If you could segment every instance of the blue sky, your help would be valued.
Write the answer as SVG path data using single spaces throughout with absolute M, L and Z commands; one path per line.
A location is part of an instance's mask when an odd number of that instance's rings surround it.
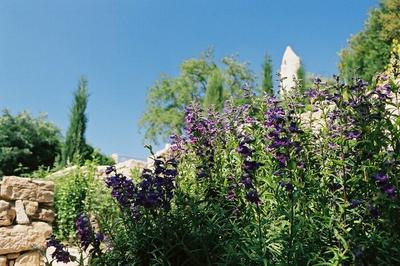
M 349 37 L 362 29 L 368 10 L 378 5 L 378 0 L 289 0 L 283 1 L 273 0 L 69 0 L 1 0 L 0 5 L 0 109 L 8 108 L 14 113 L 29 109 L 35 116 L 41 112 L 47 113 L 50 120 L 59 126 L 64 134 L 68 124 L 69 109 L 72 102 L 72 94 L 81 75 L 86 75 L 89 81 L 90 98 L 87 112 L 89 120 L 86 136 L 88 142 L 108 154 L 115 152 L 130 157 L 143 158 L 147 155 L 137 123 L 145 108 L 146 90 L 164 73 L 172 76 L 178 73 L 180 62 L 198 55 L 210 46 L 214 47 L 217 60 L 225 55 L 239 53 L 239 60 L 249 62 L 252 70 L 259 75 L 263 56 L 266 51 L 272 56 L 274 67 L 278 69 L 285 46 L 290 45 L 301 56 L 307 71 L 327 75 L 337 73 L 338 51 L 345 46 Z

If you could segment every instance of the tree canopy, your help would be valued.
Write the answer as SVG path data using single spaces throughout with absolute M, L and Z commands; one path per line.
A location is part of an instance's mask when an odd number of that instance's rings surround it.
M 52 123 L 48 121 L 46 115 L 41 115 L 36 118 L 32 117 L 29 112 L 23 112 L 13 116 L 8 110 L 4 110 L 0 118 L 0 176 L 5 175 L 18 175 L 32 172 L 42 166 L 50 167 L 54 165 L 55 161 L 61 150 L 61 140 L 60 130 Z
M 347 47 L 340 52 L 340 60 L 339 67 L 341 76 L 348 81 L 355 77 L 360 77 L 368 81 L 372 81 L 373 77 L 378 73 L 383 72 L 389 62 L 390 56 L 390 49 L 392 41 L 400 38 L 400 0 L 381 0 L 379 7 L 372 10 L 371 11 L 362 31 L 351 37 Z
M 262 66 L 263 70 L 263 78 L 262 83 L 261 92 L 265 93 L 271 96 L 274 94 L 273 89 L 273 74 L 272 76 L 273 70 L 272 61 L 271 57 L 267 54 L 266 53 L 264 60 L 264 62 Z
M 205 101 L 206 90 L 210 87 L 209 94 L 213 90 L 217 91 L 222 88 L 222 96 L 217 92 L 218 109 L 223 107 L 223 102 L 231 96 L 237 96 L 241 94 L 242 89 L 245 84 L 252 84 L 255 80 L 255 76 L 249 69 L 246 63 L 239 62 L 235 56 L 229 56 L 222 58 L 219 64 L 214 58 L 212 51 L 208 50 L 199 57 L 186 60 L 180 65 L 180 74 L 176 77 L 170 77 L 163 75 L 148 91 L 146 110 L 139 122 L 139 126 L 145 130 L 145 139 L 152 142 L 157 143 L 160 141 L 165 141 L 172 133 L 181 133 L 183 128 L 184 120 L 185 107 L 194 101 L 204 105 L 210 104 L 210 100 Z

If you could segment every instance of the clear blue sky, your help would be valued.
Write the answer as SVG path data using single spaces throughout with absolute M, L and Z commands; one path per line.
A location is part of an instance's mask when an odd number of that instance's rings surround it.
M 29 109 L 35 116 L 40 112 L 46 112 L 50 120 L 59 126 L 64 134 L 68 124 L 69 109 L 72 101 L 72 94 L 82 73 L 88 77 L 90 96 L 88 111 L 89 122 L 86 136 L 89 143 L 108 154 L 115 153 L 141 158 L 147 155 L 143 147 L 142 136 L 138 131 L 137 121 L 145 109 L 146 90 L 163 74 L 177 75 L 180 62 L 191 57 L 196 57 L 208 47 L 213 46 L 217 58 L 239 52 L 239 59 L 248 62 L 255 73 L 260 73 L 263 56 L 266 51 L 271 54 L 275 68 L 279 67 L 283 51 L 288 44 L 301 56 L 307 71 L 328 75 L 335 74 L 339 50 L 345 46 L 349 37 L 361 29 L 370 8 L 377 6 L 379 0 L 273 0 L 62 0 L 1 0 L 0 5 L 0 109 L 8 108 L 14 113 Z

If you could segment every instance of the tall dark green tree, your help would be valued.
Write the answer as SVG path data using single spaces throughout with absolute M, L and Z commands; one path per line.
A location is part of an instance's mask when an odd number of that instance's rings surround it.
M 368 81 L 372 81 L 373 77 L 377 74 L 383 72 L 390 59 L 390 47 L 394 39 L 400 39 L 400 0 L 381 0 L 379 7 L 372 10 L 371 11 L 362 31 L 351 37 L 347 47 L 340 52 L 340 60 L 339 67 L 341 76 L 348 81 L 356 77 L 360 77 Z
M 215 68 L 213 72 L 209 78 L 208 84 L 205 95 L 204 100 L 204 106 L 207 108 L 214 108 L 217 110 L 222 110 L 222 109 L 224 105 L 224 99 L 223 95 L 224 89 L 224 83 L 223 78 L 221 72 L 218 68 Z
M 70 123 L 69 127 L 67 131 L 65 143 L 63 148 L 62 159 L 62 164 L 65 165 L 70 162 L 80 159 L 86 156 L 87 150 L 87 146 L 85 138 L 85 134 L 87 121 L 86 110 L 88 102 L 87 80 L 83 75 L 80 79 L 78 86 L 74 94 L 74 99 L 70 115 Z
M 273 74 L 272 76 L 273 70 L 272 60 L 271 57 L 267 54 L 266 53 L 262 67 L 263 71 L 263 78 L 262 82 L 261 93 L 266 93 L 266 94 L 271 96 L 274 94 L 273 89 Z

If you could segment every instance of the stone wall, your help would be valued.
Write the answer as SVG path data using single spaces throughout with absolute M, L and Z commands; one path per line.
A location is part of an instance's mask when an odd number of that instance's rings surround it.
M 51 223 L 54 221 L 55 215 L 52 209 L 54 200 L 54 184 L 50 181 L 35 180 L 12 176 L 5 176 L 0 184 L 0 266 L 41 266 L 40 251 L 46 249 L 46 239 L 50 237 L 52 233 L 52 228 Z

